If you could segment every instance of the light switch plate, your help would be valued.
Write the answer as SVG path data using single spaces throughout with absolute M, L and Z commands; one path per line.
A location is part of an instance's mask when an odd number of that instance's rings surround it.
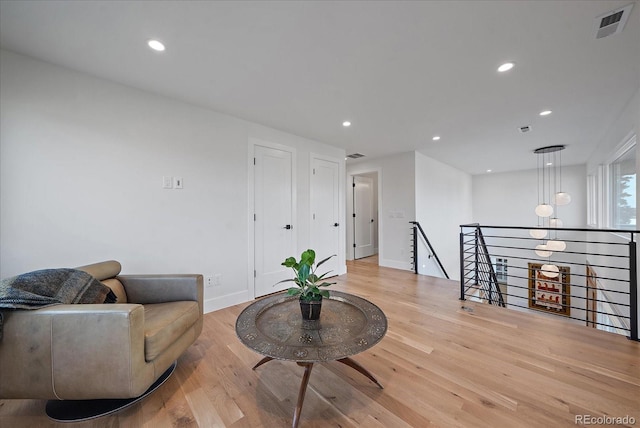
M 173 188 L 178 189 L 183 189 L 183 181 L 182 177 L 173 177 Z
M 169 176 L 163 176 L 162 179 L 162 188 L 165 189 L 169 189 L 173 188 L 173 178 Z

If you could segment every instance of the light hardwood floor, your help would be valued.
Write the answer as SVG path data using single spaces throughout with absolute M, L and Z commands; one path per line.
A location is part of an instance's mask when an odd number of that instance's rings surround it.
M 300 427 L 576 427 L 575 415 L 634 417 L 636 426 L 640 426 L 640 344 L 621 337 L 559 320 L 458 300 L 458 284 L 356 261 L 348 264 L 349 273 L 338 278 L 336 289 L 359 295 L 375 303 L 386 313 L 389 323 L 388 333 L 379 344 L 354 358 L 373 373 L 384 386 L 383 391 L 362 375 L 339 363 L 316 364 L 313 369 L 301 417 Z M 236 318 L 246 303 L 205 315 L 204 330 L 198 341 L 180 358 L 176 372 L 163 386 L 144 401 L 118 414 L 85 423 L 57 424 L 44 417 L 44 400 L 0 400 L 0 428 L 38 427 L 267 427 L 290 427 L 303 369 L 292 362 L 273 361 L 253 371 L 251 367 L 262 357 L 243 346 L 236 337 L 234 327 Z

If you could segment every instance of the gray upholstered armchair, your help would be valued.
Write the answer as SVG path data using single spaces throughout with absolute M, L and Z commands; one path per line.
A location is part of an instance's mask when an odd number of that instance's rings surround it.
M 34 310 L 4 311 L 3 337 L 0 341 L 0 398 L 32 398 L 58 400 L 123 399 L 138 397 L 148 389 L 199 336 L 203 323 L 203 279 L 201 275 L 119 275 L 122 266 L 116 261 L 109 261 L 76 268 L 89 273 L 113 291 L 118 298 L 116 304 L 84 304 L 56 305 Z

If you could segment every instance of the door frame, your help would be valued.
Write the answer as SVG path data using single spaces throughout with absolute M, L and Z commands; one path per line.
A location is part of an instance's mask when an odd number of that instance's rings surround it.
M 299 224 L 297 216 L 297 159 L 296 148 L 252 137 L 248 138 L 248 157 L 247 161 L 248 177 L 248 201 L 247 226 L 248 234 L 247 261 L 248 265 L 247 276 L 247 294 L 250 299 L 255 299 L 255 226 L 254 218 L 255 208 L 255 176 L 254 167 L 255 147 L 260 146 L 283 151 L 290 152 L 292 156 L 292 200 L 293 240 L 297 249 L 297 229 Z
M 338 168 L 339 181 L 338 193 L 339 201 L 338 210 L 340 218 L 339 234 L 341 237 L 341 245 L 339 245 L 339 251 L 337 255 L 339 262 L 339 269 L 334 273 L 341 275 L 347 273 L 345 252 L 346 250 L 346 223 L 345 192 L 346 168 L 345 161 L 339 158 L 319 154 L 311 152 L 309 156 L 309 184 L 309 193 L 310 197 L 309 204 L 309 223 L 313 226 L 313 206 L 314 190 L 311 184 L 313 179 L 313 172 L 312 170 L 315 159 L 338 163 L 339 169 Z M 309 237 L 312 233 L 310 229 Z
M 377 233 L 378 214 L 377 207 L 373 205 L 377 198 L 377 175 L 372 174 L 353 176 L 352 189 L 351 196 L 353 200 L 353 212 L 356 216 L 351 218 L 353 232 L 354 246 L 352 246 L 354 259 L 359 259 L 373 256 L 378 254 Z
M 352 194 L 352 190 L 353 177 L 365 174 L 377 173 L 377 203 L 378 219 L 377 223 L 378 235 L 378 252 L 379 262 L 385 259 L 384 254 L 384 226 L 385 222 L 382 208 L 383 204 L 382 168 L 362 168 L 364 169 L 351 171 L 347 176 L 347 181 L 345 188 Z M 347 227 L 345 244 L 346 256 L 346 260 L 354 260 L 353 247 L 353 222 L 349 221 L 350 226 Z M 346 197 L 347 203 L 345 217 L 350 220 L 354 211 L 353 202 L 353 197 Z

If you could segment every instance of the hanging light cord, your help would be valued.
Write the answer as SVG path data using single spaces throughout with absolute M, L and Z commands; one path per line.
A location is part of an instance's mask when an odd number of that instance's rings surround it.
M 540 173 L 540 156 L 541 155 L 537 154 L 537 195 L 538 205 L 542 204 L 541 203 L 540 194 L 540 187 L 541 182 Z M 537 216 L 537 225 L 540 226 L 540 218 L 541 217 Z

